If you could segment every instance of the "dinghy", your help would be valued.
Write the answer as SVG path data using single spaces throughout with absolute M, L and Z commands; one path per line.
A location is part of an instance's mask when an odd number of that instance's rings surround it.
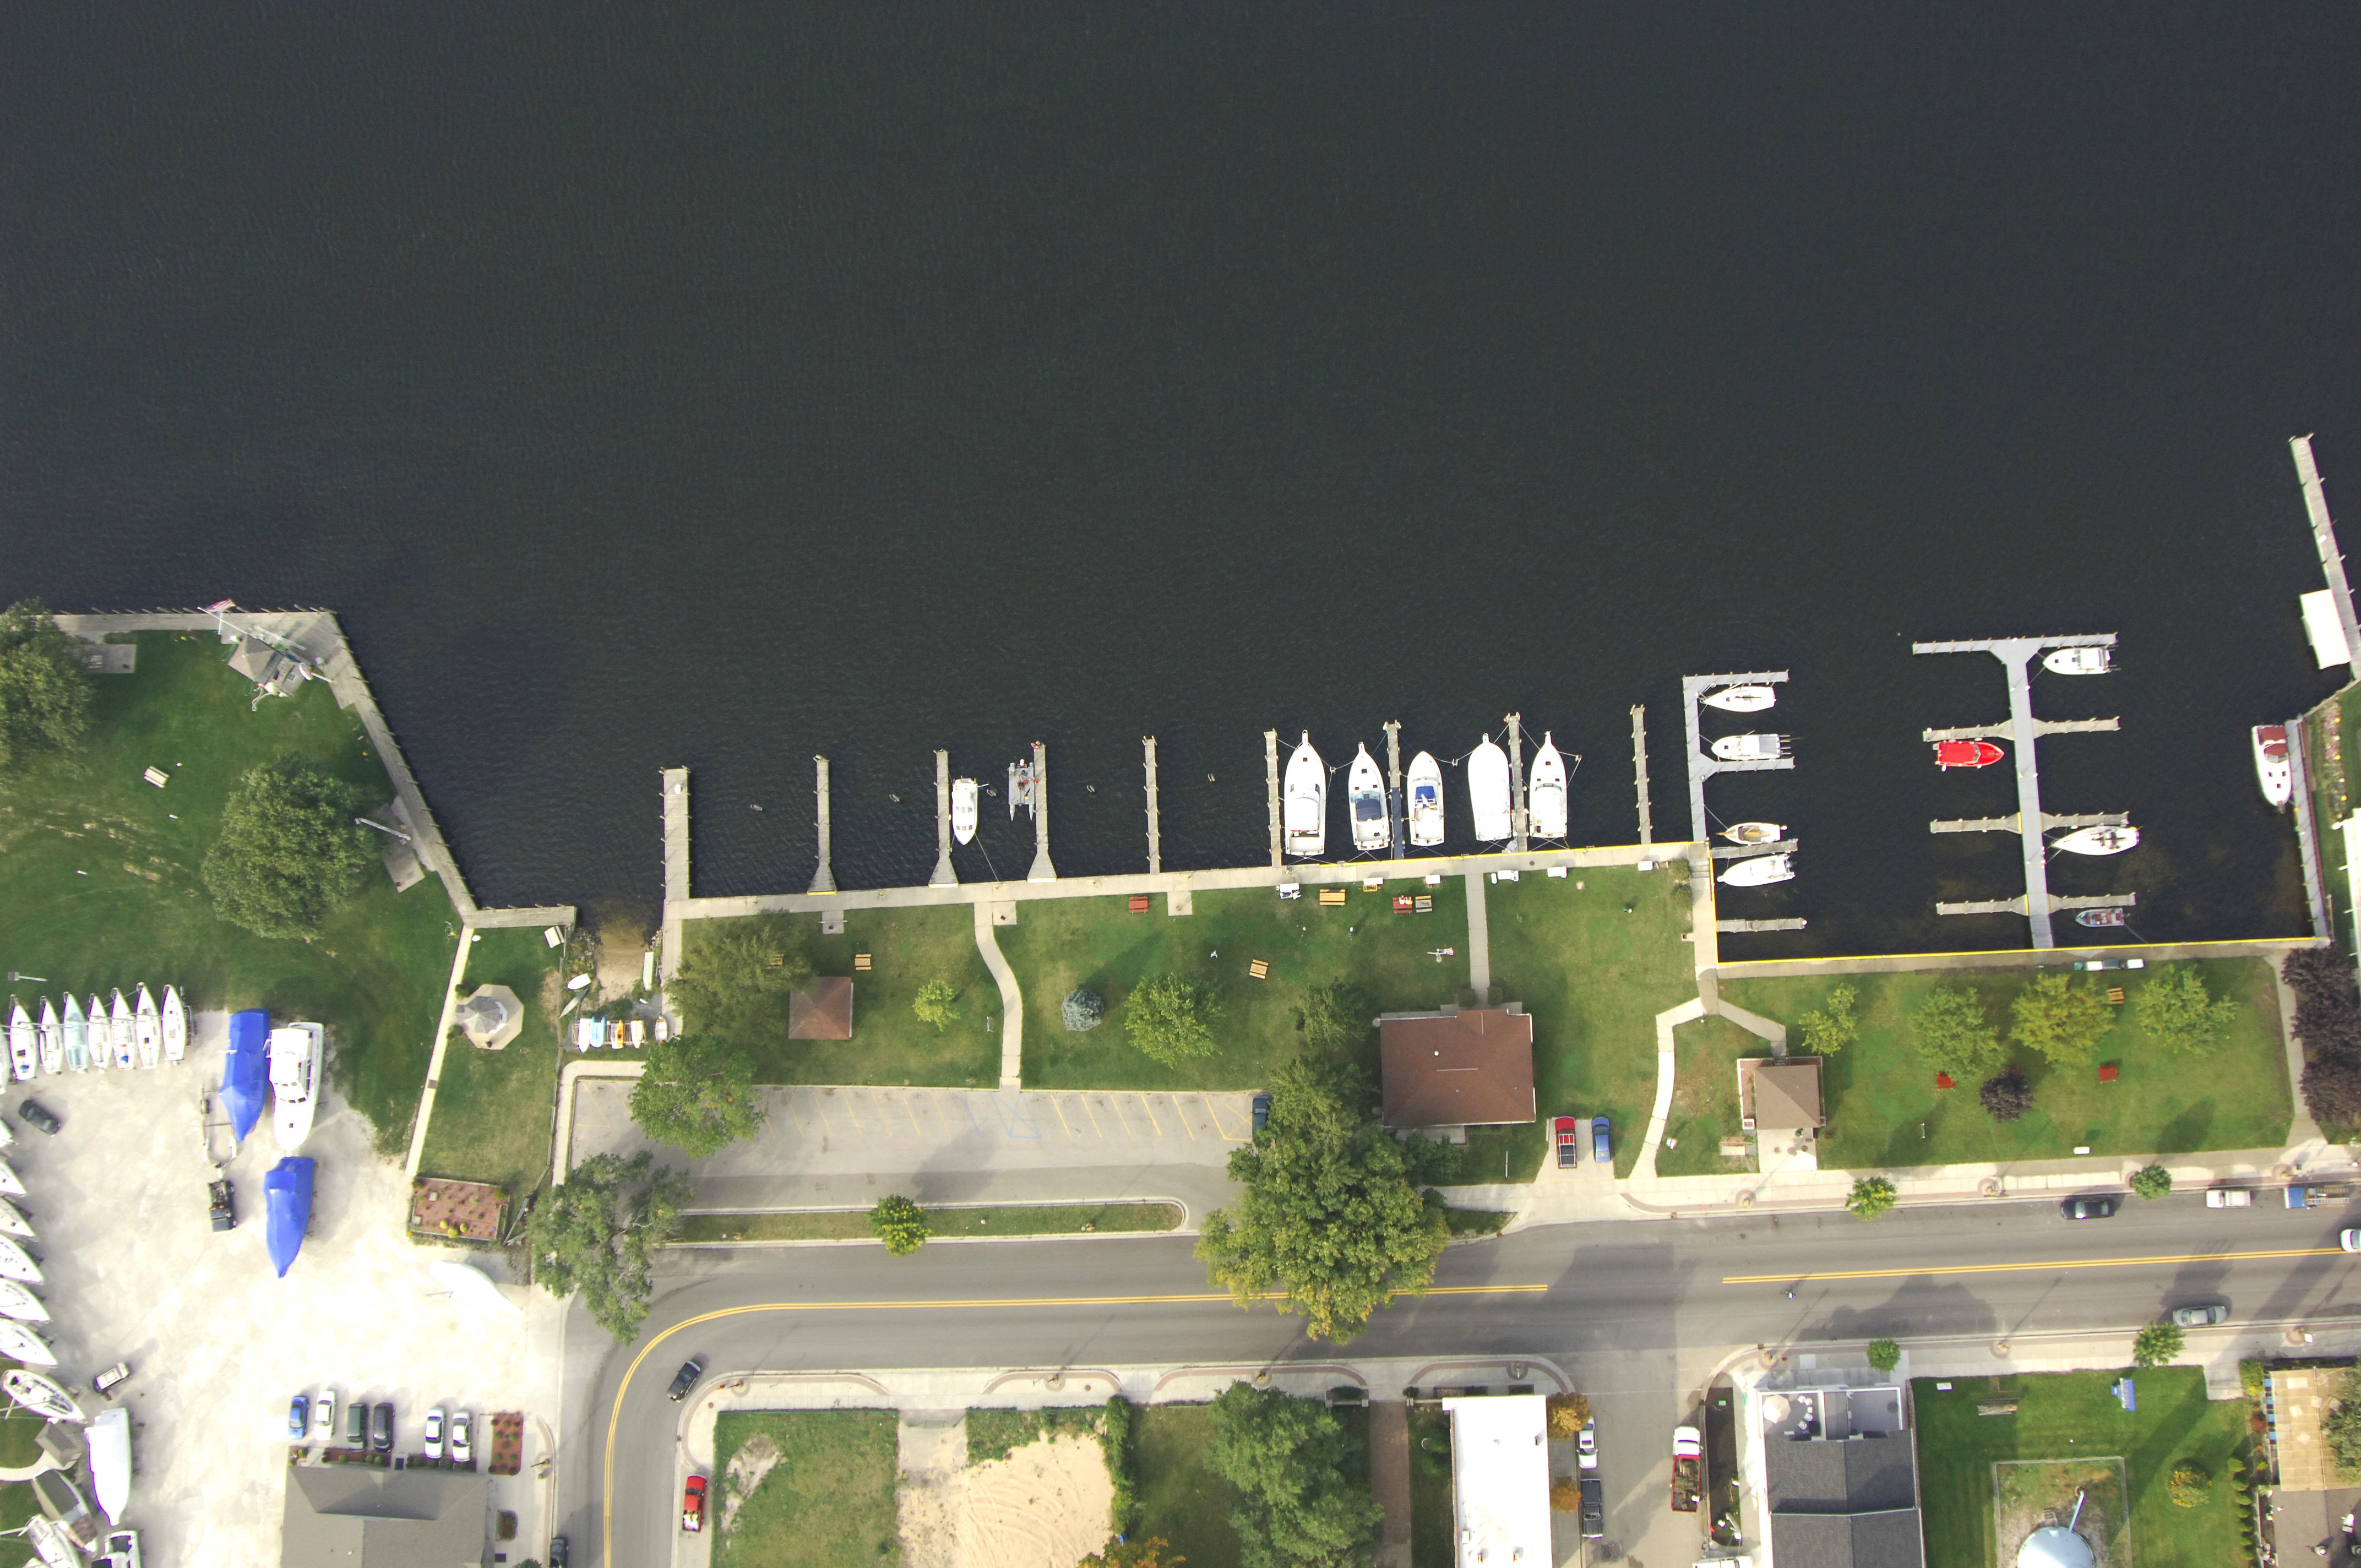
M 2291 801 L 2293 784 L 2287 729 L 2285 725 L 2256 726 L 2252 731 L 2254 756 L 2258 780 L 2265 798 L 2276 809 L 2285 809 Z
M 0 1193 L 12 1197 L 26 1197 L 27 1193 L 19 1177 L 5 1159 L 0 1159 Z
M 1348 773 L 1347 797 L 1353 843 L 1356 851 L 1380 851 L 1390 847 L 1392 834 L 1385 800 L 1383 776 L 1365 744 L 1359 746 Z
M 1749 821 L 1731 825 L 1722 830 L 1722 837 L 1735 844 L 1751 846 L 1779 841 L 1784 837 L 1786 830 L 1784 825 L 1764 821 Z
M 951 831 L 956 842 L 963 846 L 972 841 L 978 824 L 978 784 L 973 778 L 954 779 L 951 787 Z
M 1721 737 L 1711 742 L 1710 750 L 1715 758 L 1727 762 L 1756 762 L 1780 759 L 1787 754 L 1786 737 L 1775 734 L 1752 733 Z
M 113 992 L 110 1014 L 111 1063 L 115 1069 L 131 1069 L 136 1064 L 137 1025 L 132 1008 L 118 989 Z
M 28 1285 L 44 1283 L 40 1269 L 30 1255 L 16 1240 L 0 1235 L 0 1276 Z
M 266 1209 L 266 1250 L 280 1277 L 283 1278 L 298 1254 L 309 1224 L 313 1198 L 314 1161 L 306 1157 L 283 1158 L 264 1176 Z
M 1410 845 L 1423 848 L 1441 846 L 1445 837 L 1442 776 L 1439 765 L 1430 752 L 1421 751 L 1414 758 L 1406 774 L 1408 833 Z
M 21 1321 L 42 1322 L 51 1321 L 41 1299 L 22 1285 L 13 1280 L 0 1279 L 0 1315 Z
M 138 1066 L 146 1070 L 159 1067 L 161 1057 L 161 1030 L 160 1014 L 155 1001 L 148 987 L 143 983 L 137 988 L 137 1003 L 135 1014 L 135 1035 Z
M 89 1067 L 89 1028 L 79 1001 L 69 992 L 62 1021 L 63 1050 L 66 1069 L 77 1073 L 86 1071 Z
M 1566 837 L 1568 822 L 1568 777 L 1562 755 L 1554 746 L 1553 732 L 1545 731 L 1543 744 L 1533 759 L 1529 774 L 1528 803 L 1530 833 L 1534 838 L 1561 840 Z
M 2137 828 L 2126 826 L 2086 828 L 2065 835 L 2050 843 L 2051 850 L 2092 856 L 2104 856 L 2123 853 L 2136 847 L 2140 839 Z
M 1718 880 L 1727 886 L 1739 887 L 1762 886 L 1794 879 L 1791 854 L 1780 853 L 1741 860 L 1721 874 Z
M 2105 646 L 2080 646 L 2056 649 L 2043 658 L 2043 667 L 2052 673 L 2069 675 L 2082 675 L 2107 673 L 2112 670 L 2112 649 Z
M 1467 782 L 1475 835 L 1480 840 L 1491 843 L 1508 840 L 1512 835 L 1512 816 L 1510 769 L 1505 752 L 1487 736 L 1467 757 Z
M 1316 860 L 1324 853 L 1327 779 L 1324 762 L 1310 743 L 1307 730 L 1291 756 L 1286 771 L 1282 801 L 1283 843 L 1287 856 Z
M 0 1354 L 29 1365 L 40 1367 L 53 1367 L 59 1364 L 54 1351 L 38 1334 L 22 1323 L 13 1320 L 0 1318 Z
M 89 1422 L 87 1441 L 93 1500 L 112 1523 L 119 1522 L 127 1505 L 132 1472 L 128 1410 L 116 1405 L 103 1411 Z
M 93 992 L 88 999 L 86 1006 L 88 1038 L 88 1055 L 91 1069 L 103 1071 L 111 1066 L 114 1052 L 112 1036 L 106 1011 L 98 995 Z
M 181 996 L 176 987 L 167 985 L 161 1010 L 162 1049 L 165 1060 L 176 1064 L 184 1060 L 187 1043 L 187 1017 Z
M 41 999 L 40 1012 L 37 1026 L 37 1046 L 41 1069 L 45 1074 L 56 1075 L 63 1069 L 63 1043 L 61 1021 L 53 1004 L 45 994 Z
M 19 1081 L 31 1080 L 38 1071 L 37 1039 L 34 1024 L 20 1002 L 12 997 L 12 1009 L 7 1029 L 8 1048 L 13 1077 Z
M 87 1419 L 71 1394 L 55 1381 L 38 1373 L 17 1368 L 0 1374 L 0 1390 L 17 1405 L 50 1420 L 80 1422 Z
M 316 1108 L 317 1087 L 324 1048 L 324 1029 L 317 1023 L 300 1023 L 270 1031 L 268 1047 L 269 1074 L 274 1100 L 272 1125 L 274 1140 L 283 1154 L 297 1152 L 311 1131 Z
M 1767 709 L 1774 706 L 1776 698 L 1775 689 L 1769 685 L 1755 685 L 1724 687 L 1703 696 L 1700 700 L 1704 705 L 1731 712 L 1750 713 Z
M 28 1240 L 38 1239 L 35 1230 L 27 1215 L 11 1201 L 0 1197 L 0 1234 L 11 1234 Z
M 2076 916 L 2077 923 L 2086 927 L 2098 928 L 2122 928 L 2126 923 L 2126 911 L 2121 908 L 2092 908 L 2080 911 Z
M 1935 762 L 1940 769 L 1980 768 L 1992 765 L 2003 760 L 2004 753 L 2001 747 L 1984 740 L 1948 740 L 1935 743 Z

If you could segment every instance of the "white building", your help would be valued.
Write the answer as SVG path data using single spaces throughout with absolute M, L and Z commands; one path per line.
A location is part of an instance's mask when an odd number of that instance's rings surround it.
M 1504 1568 L 1512 1563 L 1554 1568 L 1545 1398 L 1539 1395 L 1445 1398 L 1440 1402 L 1451 1421 L 1457 1568 Z

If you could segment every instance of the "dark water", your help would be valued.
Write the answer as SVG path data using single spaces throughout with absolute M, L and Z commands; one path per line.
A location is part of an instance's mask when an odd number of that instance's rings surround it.
M 2123 674 L 2037 688 L 2049 714 L 2122 713 L 2125 732 L 2044 745 L 2051 810 L 2128 809 L 2147 837 L 2131 858 L 2059 868 L 2059 889 L 2136 888 L 2143 937 L 2231 937 L 2300 928 L 2291 836 L 2258 800 L 2244 730 L 2322 696 L 2293 606 L 2319 580 L 2284 440 L 2309 430 L 2360 524 L 2361 334 L 2361 17 L 2340 8 L 1974 9 L 1118 6 L 15 8 L 0 36 L 0 578 L 66 608 L 313 603 L 338 608 L 479 894 L 489 902 L 654 898 L 659 765 L 696 769 L 698 892 L 799 890 L 810 874 L 809 756 L 835 760 L 837 872 L 850 885 L 920 880 L 932 862 L 931 748 L 990 780 L 1035 737 L 1052 746 L 1058 863 L 1069 873 L 1144 864 L 1137 737 L 1160 736 L 1167 864 L 1252 863 L 1265 853 L 1260 731 L 1309 727 L 1334 763 L 1400 718 L 1409 744 L 1455 758 L 1512 707 L 1577 752 L 1576 837 L 1633 837 L 1627 707 L 1650 705 L 1659 829 L 1682 833 L 1677 678 L 1686 671 L 1785 666 L 1800 771 L 1722 783 L 1717 810 L 1795 825 L 1804 876 L 1724 912 L 1807 914 L 1805 937 L 1749 940 L 1759 953 L 2022 942 L 2022 923 L 1936 921 L 1932 899 L 2015 893 L 2013 840 L 1929 839 L 1926 818 L 2013 809 L 2005 778 L 1938 779 L 1916 731 L 2004 711 L 1996 662 L 1909 657 L 1909 640 L 2060 630 L 2120 631 Z M 1022 873 L 1026 829 L 987 815 L 992 863 Z

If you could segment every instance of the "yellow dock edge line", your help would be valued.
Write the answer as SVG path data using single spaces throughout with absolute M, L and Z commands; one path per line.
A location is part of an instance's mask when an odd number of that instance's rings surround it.
M 1816 1273 L 1723 1276 L 1723 1285 L 1763 1283 L 1786 1284 L 1817 1281 L 2003 1272 L 2015 1272 L 2218 1262 L 2236 1260 L 2343 1255 L 2342 1247 L 2318 1247 L 2128 1257 L 1966 1265 L 1946 1267 L 1901 1267 Z

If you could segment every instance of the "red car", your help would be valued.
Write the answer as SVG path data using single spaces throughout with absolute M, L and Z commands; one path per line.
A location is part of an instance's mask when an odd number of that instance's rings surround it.
M 693 1475 L 686 1481 L 682 1509 L 682 1529 L 688 1532 L 697 1532 L 701 1530 L 708 1488 L 708 1478 Z

